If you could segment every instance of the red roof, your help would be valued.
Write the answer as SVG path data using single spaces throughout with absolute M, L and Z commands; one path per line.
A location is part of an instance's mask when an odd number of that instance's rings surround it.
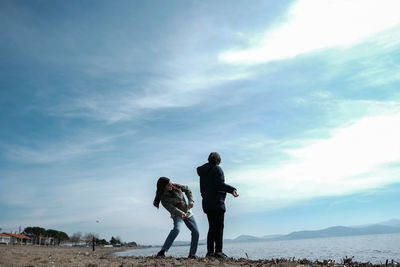
M 10 236 L 21 239 L 30 239 L 29 237 L 21 234 L 7 233 L 4 235 L 9 236 Z
M 10 235 L 0 233 L 0 236 L 7 237 Z

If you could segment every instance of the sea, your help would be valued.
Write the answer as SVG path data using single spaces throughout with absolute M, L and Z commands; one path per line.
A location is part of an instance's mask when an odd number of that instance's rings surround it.
M 377 235 L 350 236 L 342 237 L 316 238 L 311 239 L 289 240 L 275 240 L 258 242 L 238 243 L 224 243 L 223 251 L 230 257 L 237 258 L 246 258 L 254 260 L 263 259 L 276 259 L 278 258 L 293 259 L 324 260 L 334 260 L 339 264 L 343 258 L 353 258 L 353 261 L 364 262 L 370 262 L 376 264 L 385 263 L 386 260 L 400 262 L 400 234 L 381 234 Z M 152 248 L 130 250 L 114 253 L 118 256 L 155 256 L 161 247 L 150 247 Z M 180 257 L 188 257 L 189 246 L 172 246 L 165 256 Z M 204 257 L 206 253 L 206 245 L 199 245 L 197 253 L 197 256 Z

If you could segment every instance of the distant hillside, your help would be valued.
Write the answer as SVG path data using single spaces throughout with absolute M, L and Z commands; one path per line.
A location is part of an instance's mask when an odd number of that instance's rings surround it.
M 295 239 L 316 238 L 329 237 L 352 236 L 362 235 L 381 234 L 400 233 L 400 227 L 396 226 L 390 226 L 375 224 L 377 225 L 371 225 L 363 227 L 348 227 L 340 226 L 330 227 L 325 229 L 313 231 L 303 231 L 293 232 L 287 235 L 281 237 L 278 239 Z
M 225 241 L 230 242 L 254 242 L 272 240 L 281 240 L 304 239 L 315 238 L 334 237 L 351 236 L 364 235 L 381 234 L 400 233 L 400 220 L 396 219 L 392 219 L 392 220 L 375 224 L 369 225 L 348 227 L 342 226 L 336 226 L 323 229 L 319 230 L 303 231 L 298 231 L 285 235 L 272 235 L 261 237 L 257 237 L 249 235 L 242 235 L 234 239 L 229 239 Z
M 271 235 L 267 236 L 259 237 L 248 235 L 241 235 L 234 239 L 225 239 L 224 242 L 230 243 L 253 242 L 259 242 L 271 240 L 285 240 L 304 239 L 317 238 L 332 237 L 355 236 L 362 235 L 385 234 L 400 233 L 400 220 L 396 219 L 391 220 L 387 221 L 376 224 L 357 226 L 348 227 L 342 226 L 335 226 L 319 230 L 303 231 L 298 231 L 285 235 Z M 178 241 L 174 242 L 174 246 L 184 245 L 188 245 L 191 243 L 188 241 Z M 199 244 L 205 244 L 207 240 L 200 240 Z
M 242 242 L 257 241 L 261 239 L 259 238 L 254 236 L 248 235 L 242 235 L 238 237 L 233 240 L 235 242 Z
M 391 220 L 379 223 L 381 225 L 391 226 L 400 227 L 400 220 L 398 219 L 391 219 Z

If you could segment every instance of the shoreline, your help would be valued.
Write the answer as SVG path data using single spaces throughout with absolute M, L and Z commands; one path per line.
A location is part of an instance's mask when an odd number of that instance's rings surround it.
M 158 258 L 154 256 L 145 257 L 125 256 L 114 256 L 113 253 L 128 250 L 141 248 L 130 247 L 108 248 L 99 247 L 93 252 L 91 248 L 87 247 L 54 247 L 32 246 L 20 246 L 0 246 L 0 266 L 80 266 L 84 267 L 115 266 L 157 266 L 161 265 L 169 267 L 172 266 L 274 266 L 278 267 L 321 266 L 343 267 L 382 266 L 400 266 L 400 263 L 390 260 L 381 264 L 374 264 L 367 262 L 353 262 L 351 258 L 344 259 L 340 262 L 336 262 L 328 260 L 320 261 L 313 261 L 305 259 L 267 259 L 253 260 L 242 258 L 237 259 L 233 258 L 220 259 L 212 258 L 201 258 L 195 259 L 168 257 L 162 258 Z

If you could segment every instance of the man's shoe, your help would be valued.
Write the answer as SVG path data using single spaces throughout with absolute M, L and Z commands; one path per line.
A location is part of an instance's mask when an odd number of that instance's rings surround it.
M 165 257 L 165 251 L 163 250 L 161 250 L 157 253 L 157 257 Z
M 198 257 L 194 255 L 189 255 L 188 258 L 191 259 L 198 259 Z
M 216 252 L 214 255 L 214 257 L 219 258 L 227 258 L 228 256 L 222 252 Z
M 213 253 L 209 253 L 209 251 L 206 255 L 206 257 L 215 257 L 215 254 Z

